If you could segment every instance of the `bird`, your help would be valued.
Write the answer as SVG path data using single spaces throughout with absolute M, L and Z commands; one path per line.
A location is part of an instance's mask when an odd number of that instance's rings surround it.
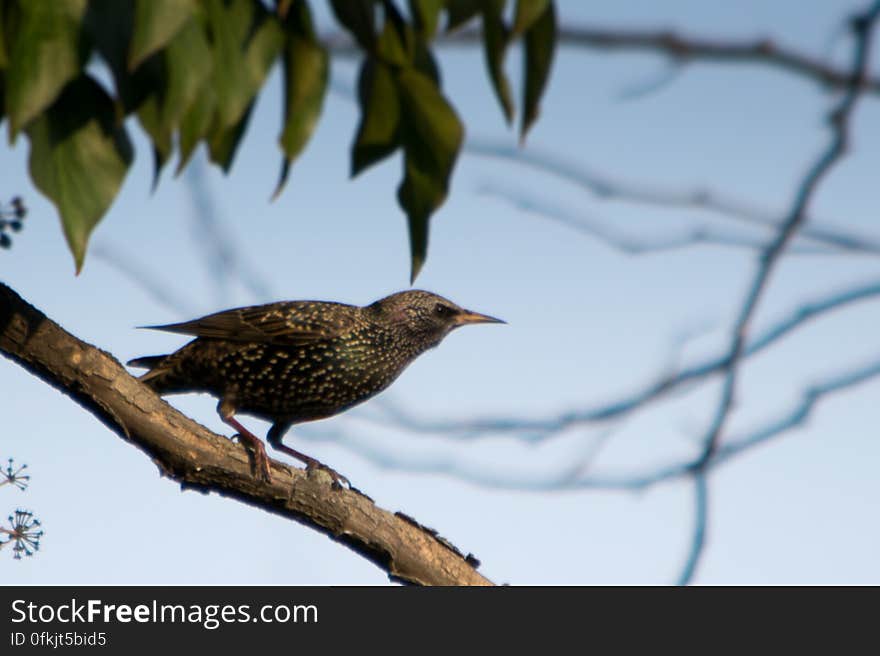
M 270 481 L 269 460 L 262 442 L 236 419 L 236 414 L 245 414 L 272 422 L 265 439 L 272 447 L 304 463 L 307 469 L 318 468 L 327 471 L 336 485 L 348 484 L 348 480 L 321 462 L 281 442 L 285 433 L 295 424 L 331 417 L 367 400 L 389 387 L 417 357 L 438 345 L 452 330 L 468 324 L 507 323 L 491 316 L 467 310 L 441 296 L 424 290 L 405 290 L 363 306 L 327 301 L 302 300 L 284 301 L 225 310 L 186 322 L 140 327 L 187 335 L 195 338 L 171 354 L 141 357 L 128 361 L 129 366 L 149 369 L 138 379 L 159 395 L 202 392 L 218 398 L 217 411 L 222 421 L 231 427 L 253 452 L 255 473 L 263 481 Z

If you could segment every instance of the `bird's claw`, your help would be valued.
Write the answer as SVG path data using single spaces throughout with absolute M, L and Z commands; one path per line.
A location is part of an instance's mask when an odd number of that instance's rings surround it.
M 232 436 L 245 446 L 246 450 L 253 455 L 254 473 L 258 480 L 264 483 L 271 482 L 269 458 L 262 444 L 258 442 L 252 442 L 243 437 L 240 433 Z
M 256 475 L 261 482 L 267 483 L 271 482 L 270 466 L 269 463 L 268 458 L 264 452 L 263 452 L 260 457 L 258 456 L 255 463 Z

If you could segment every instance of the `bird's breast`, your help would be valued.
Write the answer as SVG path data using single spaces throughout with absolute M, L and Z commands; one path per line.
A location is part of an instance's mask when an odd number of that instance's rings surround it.
M 225 387 L 233 390 L 238 408 L 269 418 L 285 417 L 295 420 L 303 420 L 333 415 L 361 402 L 384 390 L 399 376 L 412 359 L 406 349 L 397 347 L 389 340 L 372 340 L 364 336 L 355 335 L 348 339 L 330 340 L 292 347 L 257 344 L 243 344 L 216 359 L 217 372 Z

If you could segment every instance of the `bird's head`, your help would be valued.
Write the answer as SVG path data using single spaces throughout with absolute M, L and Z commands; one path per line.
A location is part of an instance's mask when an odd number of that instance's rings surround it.
M 482 323 L 507 323 L 502 320 L 462 308 L 449 300 L 433 293 L 420 290 L 408 290 L 388 296 L 373 303 L 369 308 L 381 316 L 383 320 L 403 333 L 410 340 L 426 349 L 434 347 L 441 342 L 449 332 L 463 325 Z

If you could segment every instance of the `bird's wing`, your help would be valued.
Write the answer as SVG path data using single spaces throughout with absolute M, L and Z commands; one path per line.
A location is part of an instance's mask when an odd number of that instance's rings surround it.
M 336 303 L 305 301 L 288 301 L 259 306 L 240 308 L 224 311 L 186 322 L 165 325 L 143 326 L 146 328 L 209 338 L 216 338 L 242 342 L 254 342 L 284 345 L 306 344 L 321 340 L 331 339 L 348 331 L 354 325 L 354 306 Z

